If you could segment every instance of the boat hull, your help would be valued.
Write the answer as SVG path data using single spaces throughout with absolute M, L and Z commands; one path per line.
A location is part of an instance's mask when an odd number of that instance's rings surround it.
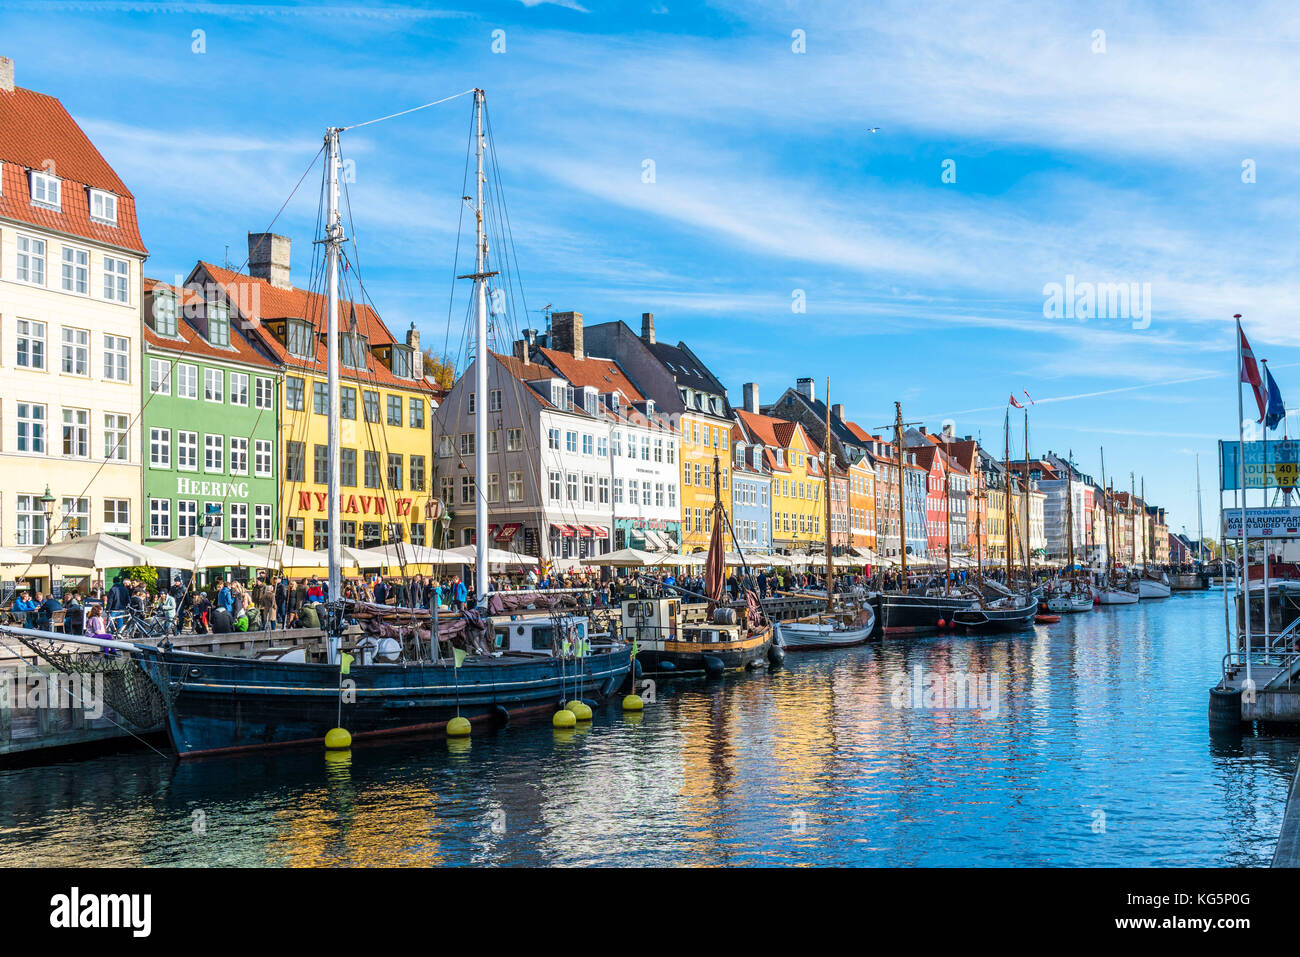
M 881 618 L 883 634 L 890 636 L 937 633 L 940 629 L 938 622 L 942 619 L 946 622 L 951 620 L 954 613 L 977 606 L 977 600 L 973 598 L 963 598 L 885 594 L 881 597 Z
M 720 661 L 723 671 L 735 671 L 766 667 L 774 637 L 773 629 L 770 624 L 755 633 L 737 641 L 703 643 L 696 641 L 653 641 L 638 642 L 637 661 L 642 675 L 659 677 L 694 676 L 710 673 L 709 657 Z
M 1171 592 L 1171 588 L 1169 584 L 1151 579 L 1144 578 L 1139 580 L 1139 597 L 1142 599 L 1157 599 L 1170 597 Z
M 1113 589 L 1103 589 L 1097 589 L 1097 603 L 1103 605 L 1113 605 L 1134 604 L 1139 601 L 1139 594 L 1135 592 L 1122 591 Z
M 850 647 L 868 642 L 875 628 L 875 615 L 868 607 L 866 611 L 867 618 L 849 627 L 837 627 L 831 624 L 795 621 L 778 623 L 779 637 L 788 652 Z
M 580 673 L 575 659 L 513 656 L 470 658 L 457 670 L 449 664 L 417 663 L 351 666 L 349 696 L 341 694 L 339 666 L 306 663 L 290 664 L 172 651 L 138 655 L 141 666 L 171 700 L 167 725 L 174 749 L 182 757 L 274 747 L 319 744 L 330 729 L 343 726 L 354 738 L 436 732 L 458 714 L 474 722 L 487 722 L 551 708 L 568 699 L 608 695 L 624 681 L 631 667 L 630 648 L 626 646 L 586 657 Z
M 955 613 L 952 620 L 955 625 L 969 630 L 986 631 L 1008 631 L 1019 630 L 1031 627 L 1038 612 L 1038 601 L 1032 598 L 1028 604 L 1013 608 L 987 608 L 977 607 Z

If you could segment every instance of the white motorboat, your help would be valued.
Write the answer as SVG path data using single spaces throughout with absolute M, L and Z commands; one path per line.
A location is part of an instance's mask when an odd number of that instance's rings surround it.
M 875 627 L 875 615 L 871 606 L 864 602 L 859 609 L 824 613 L 795 620 L 779 622 L 776 626 L 780 641 L 788 651 L 806 650 L 853 646 L 865 643 L 870 637 Z

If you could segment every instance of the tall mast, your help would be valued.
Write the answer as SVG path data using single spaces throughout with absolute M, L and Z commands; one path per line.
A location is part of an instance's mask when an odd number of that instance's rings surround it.
M 944 595 L 949 594 L 951 583 L 951 531 L 950 527 L 951 517 L 950 473 L 946 464 L 941 457 L 940 461 L 944 472 L 945 511 L 945 562 L 946 570 Z M 936 456 L 942 456 L 943 452 L 940 448 L 936 447 Z
M 1198 503 L 1198 536 L 1196 558 L 1198 562 L 1203 558 L 1201 551 L 1204 539 L 1203 531 L 1201 487 L 1199 468 L 1199 454 L 1196 454 L 1196 461 L 1197 493 Z
M 341 482 L 339 353 L 340 349 L 339 292 L 339 260 L 344 234 L 339 207 L 339 128 L 328 128 L 325 136 L 327 155 L 327 195 L 328 205 L 325 240 L 327 267 L 327 374 L 328 400 L 327 433 L 328 499 L 328 583 L 330 604 L 340 602 L 342 595 L 341 573 L 342 559 L 341 526 L 339 503 Z M 337 650 L 331 649 L 331 664 L 336 661 Z
M 981 590 L 983 585 L 982 574 L 982 554 L 983 538 L 982 519 L 985 509 L 986 490 L 984 480 L 984 471 L 980 466 L 977 482 L 979 494 L 977 501 L 976 519 L 977 523 L 977 576 Z M 978 463 L 978 452 L 974 461 Z
M 1025 567 L 1027 581 L 1031 581 L 1032 569 L 1031 541 L 1030 536 L 1029 475 L 1028 415 L 1026 407 L 1024 415 L 1025 426 L 1024 430 L 1025 440 L 1024 453 L 1025 471 L 1023 479 L 1024 527 L 1024 545 Z
M 1011 491 L 1009 450 L 1009 408 L 1007 409 L 1004 430 L 1004 461 L 1005 495 L 1004 508 L 1006 548 L 1006 586 L 1011 589 L 1013 567 L 1011 532 L 1013 525 L 1012 518 L 1014 514 L 1014 509 Z
M 1143 504 L 1142 517 L 1144 533 L 1143 566 L 1150 564 L 1154 551 L 1153 524 L 1149 519 L 1145 494 L 1145 477 L 1141 481 L 1141 500 Z
M 486 440 L 488 367 L 487 336 L 487 280 L 492 273 L 486 273 L 487 242 L 485 237 L 483 195 L 485 180 L 483 162 L 484 145 L 483 122 L 484 92 L 478 88 L 474 92 L 475 107 L 476 191 L 476 230 L 475 317 L 476 391 L 477 395 L 475 429 L 476 435 L 475 452 L 476 486 L 475 503 L 476 572 L 475 593 L 480 608 L 486 601 L 488 576 L 488 520 L 486 494 L 487 470 L 487 444 Z
M 903 432 L 903 421 L 901 413 L 901 403 L 896 402 L 896 421 L 895 425 L 898 480 L 898 504 L 899 512 L 900 560 L 902 583 L 901 587 L 902 593 L 906 594 L 908 590 L 905 527 L 904 483 L 903 479 L 904 465 Z
M 826 497 L 825 509 L 826 519 L 826 597 L 827 611 L 833 610 L 833 584 L 834 578 L 831 533 L 832 524 L 831 491 L 831 414 L 829 383 L 829 377 L 826 382 L 826 430 L 824 448 L 825 487 Z
M 1138 561 L 1137 536 L 1137 528 L 1136 487 L 1134 473 L 1130 472 L 1131 483 L 1130 500 L 1131 522 L 1131 544 L 1132 564 L 1135 569 Z
M 1107 488 L 1104 460 L 1104 446 L 1101 450 L 1101 471 L 1103 498 L 1103 521 L 1105 540 L 1106 568 L 1106 580 L 1109 585 L 1112 576 L 1111 572 L 1113 565 L 1111 546 L 1109 496 Z
M 1067 482 L 1067 518 L 1066 522 L 1067 540 L 1067 566 L 1070 570 L 1071 577 L 1073 577 L 1074 558 L 1073 553 L 1073 524 L 1072 501 L 1072 448 L 1068 453 L 1066 472 Z

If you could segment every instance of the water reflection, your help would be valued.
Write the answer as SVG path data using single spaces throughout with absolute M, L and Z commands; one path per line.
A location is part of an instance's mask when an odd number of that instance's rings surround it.
M 599 708 L 591 725 L 557 732 L 544 720 L 460 740 L 416 739 L 329 753 L 307 750 L 179 763 L 141 751 L 51 766 L 0 771 L 0 864 L 240 865 L 639 864 L 685 865 L 1263 865 L 1270 859 L 1300 739 L 1273 730 L 1209 734 L 1206 697 L 1222 653 L 1222 608 L 1213 595 L 1190 595 L 1080 614 L 1017 636 L 947 636 L 819 654 L 791 654 L 783 671 L 726 680 L 665 683 L 643 714 L 623 714 L 616 699 Z M 896 708 L 895 693 L 919 671 L 926 679 L 997 678 L 997 710 Z

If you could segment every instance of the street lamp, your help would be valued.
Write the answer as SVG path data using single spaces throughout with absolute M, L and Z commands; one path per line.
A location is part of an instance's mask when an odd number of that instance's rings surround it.
M 47 483 L 43 496 L 39 500 L 45 517 L 45 541 L 47 546 L 52 543 L 53 531 L 52 532 L 54 509 L 56 501 Z M 49 585 L 48 590 L 52 595 L 54 588 L 54 565 L 52 559 L 49 563 Z

